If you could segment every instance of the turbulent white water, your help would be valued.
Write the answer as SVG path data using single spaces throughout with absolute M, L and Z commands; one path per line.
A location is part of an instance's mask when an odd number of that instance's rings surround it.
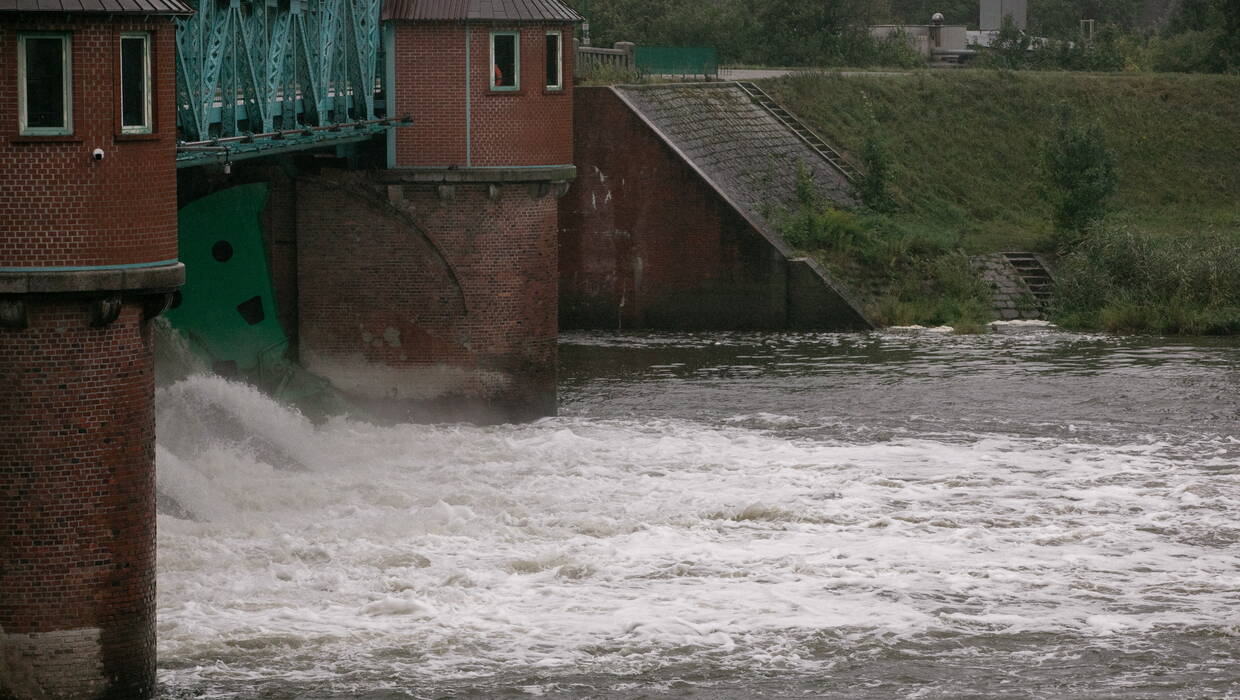
M 338 418 L 318 426 L 245 386 L 198 375 L 159 390 L 159 621 L 161 679 L 168 697 L 423 696 L 450 690 L 485 695 L 505 689 L 568 696 L 725 687 L 736 697 L 758 694 L 764 683 L 794 679 L 804 695 L 958 697 L 969 692 L 1064 697 L 1103 689 L 1117 697 L 1240 696 L 1240 519 L 1240 439 L 1223 429 L 1183 435 L 1145 431 L 1074 438 L 1071 424 L 1043 436 L 964 425 L 872 435 L 798 394 L 796 380 L 778 389 L 789 397 L 787 412 L 718 412 L 703 420 L 697 406 L 641 417 L 593 409 L 592 396 L 651 386 L 663 370 L 651 363 L 637 377 L 579 377 L 577 414 L 521 426 L 377 426 Z M 771 391 L 768 377 L 746 380 L 752 392 Z

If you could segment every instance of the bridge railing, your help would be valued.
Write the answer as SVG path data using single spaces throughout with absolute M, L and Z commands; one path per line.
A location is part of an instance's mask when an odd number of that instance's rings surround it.
M 292 129 L 371 120 L 382 107 L 380 16 L 381 0 L 189 0 L 198 12 L 177 20 L 177 90 L 178 124 L 182 141 L 192 142 Z
M 578 40 L 574 40 L 576 47 L 576 53 L 574 65 L 574 77 L 582 77 L 606 73 L 615 75 L 630 74 L 636 74 L 635 45 L 631 42 L 616 42 L 611 49 L 579 45 Z

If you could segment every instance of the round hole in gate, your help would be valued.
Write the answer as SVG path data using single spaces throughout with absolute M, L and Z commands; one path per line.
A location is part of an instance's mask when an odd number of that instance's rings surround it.
M 228 241 L 221 240 L 215 243 L 212 248 L 212 255 L 217 261 L 222 263 L 230 260 L 234 253 L 233 248 Z

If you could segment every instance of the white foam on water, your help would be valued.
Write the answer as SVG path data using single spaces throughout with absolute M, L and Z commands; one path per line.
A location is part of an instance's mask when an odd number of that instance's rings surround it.
M 1093 637 L 1101 644 L 1170 629 L 1198 629 L 1225 636 L 1240 636 L 1239 472 L 1196 468 L 1167 456 L 1158 440 L 1108 446 L 990 435 L 958 435 L 949 441 L 912 436 L 868 444 L 781 436 L 768 430 L 786 423 L 778 414 L 739 415 L 719 428 L 686 420 L 615 421 L 559 418 L 518 426 L 405 425 L 385 428 L 340 418 L 318 426 L 247 387 L 200 375 L 158 391 L 160 446 L 157 452 L 160 492 L 178 502 L 192 519 L 159 516 L 159 648 L 163 681 L 173 688 L 269 678 L 373 688 L 487 676 L 516 668 L 634 674 L 685 659 L 764 672 L 814 671 L 833 664 L 833 654 L 814 651 L 808 640 L 922 639 L 930 635 L 1048 633 Z M 236 422 L 253 434 L 236 436 Z

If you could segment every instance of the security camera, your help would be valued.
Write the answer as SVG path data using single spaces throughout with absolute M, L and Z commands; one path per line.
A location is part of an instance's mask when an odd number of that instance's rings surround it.
M 99 148 L 93 149 L 92 156 L 93 160 L 98 161 L 102 161 L 105 155 L 103 149 Z

